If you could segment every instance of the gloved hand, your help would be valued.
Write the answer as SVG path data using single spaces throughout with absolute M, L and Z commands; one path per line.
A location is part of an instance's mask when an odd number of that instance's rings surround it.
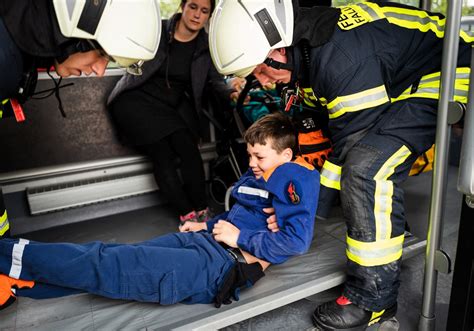
M 239 299 L 238 295 L 241 288 L 252 286 L 261 278 L 265 275 L 259 262 L 250 264 L 242 263 L 238 263 L 229 271 L 227 276 L 221 285 L 221 286 L 214 299 L 215 308 L 220 308 L 222 304 L 230 304 L 232 300 L 238 301 Z
M 16 299 L 14 293 L 12 292 L 12 288 L 20 289 L 21 288 L 31 288 L 35 285 L 35 281 L 26 281 L 12 278 L 2 274 L 0 274 L 0 310 L 1 310 L 11 305 Z

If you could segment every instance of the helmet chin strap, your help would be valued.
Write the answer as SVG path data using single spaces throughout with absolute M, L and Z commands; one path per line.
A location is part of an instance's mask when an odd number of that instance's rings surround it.
M 266 58 L 264 62 L 263 63 L 269 66 L 278 70 L 284 69 L 285 70 L 293 71 L 294 67 L 293 64 L 280 62 L 275 60 L 271 58 Z

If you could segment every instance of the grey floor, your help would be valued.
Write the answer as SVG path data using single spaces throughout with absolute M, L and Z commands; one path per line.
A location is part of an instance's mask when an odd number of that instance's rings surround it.
M 176 216 L 165 206 L 156 206 L 133 212 L 134 219 L 130 220 L 126 213 L 118 215 L 113 218 L 104 218 L 31 233 L 21 236 L 34 240 L 84 242 L 94 240 L 101 240 L 109 242 L 130 242 L 139 241 L 155 232 L 158 227 L 165 231 L 175 231 L 175 225 L 171 222 L 163 228 L 163 223 L 159 221 L 165 218 L 172 218 Z M 310 316 L 316 305 L 325 301 L 334 299 L 339 295 L 340 289 L 336 288 L 311 297 L 306 298 L 272 311 L 227 327 L 223 330 L 312 330 L 312 325 Z M 399 309 L 397 315 L 401 330 L 416 330 L 422 302 L 422 289 L 424 269 L 424 256 L 418 255 L 403 263 L 399 301 Z M 411 226 L 411 230 L 417 237 L 426 237 L 431 180 L 431 174 L 425 174 L 410 178 L 404 186 L 406 193 L 405 201 L 407 220 Z M 457 239 L 461 196 L 455 189 L 457 167 L 450 167 L 448 182 L 448 190 L 446 196 L 446 207 L 443 231 L 442 247 L 454 259 Z M 436 330 L 445 330 L 447 309 L 450 297 L 450 288 L 452 275 L 439 274 L 438 281 L 436 315 L 437 319 Z M 369 330 L 377 330 L 376 325 Z M 150 212 L 157 217 L 150 217 Z

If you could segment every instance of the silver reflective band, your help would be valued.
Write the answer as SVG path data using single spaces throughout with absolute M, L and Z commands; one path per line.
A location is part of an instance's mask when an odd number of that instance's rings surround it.
M 265 190 L 255 188 L 246 186 L 240 186 L 238 189 L 238 193 L 240 193 L 250 195 L 259 196 L 263 198 L 268 199 L 269 195 L 269 192 Z
M 139 76 L 143 74 L 143 72 L 142 67 L 145 61 L 143 60 L 139 60 L 139 61 L 127 67 L 126 70 L 129 74 Z

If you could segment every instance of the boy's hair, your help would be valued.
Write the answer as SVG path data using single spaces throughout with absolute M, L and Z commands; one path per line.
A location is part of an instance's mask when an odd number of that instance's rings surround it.
M 271 147 L 279 153 L 281 153 L 284 149 L 289 148 L 293 151 L 293 157 L 299 154 L 297 134 L 294 125 L 289 117 L 279 112 L 277 112 L 265 116 L 253 123 L 247 130 L 244 135 L 244 140 L 249 144 L 253 146 L 257 143 L 261 145 L 266 145 L 267 139 L 271 139 Z

